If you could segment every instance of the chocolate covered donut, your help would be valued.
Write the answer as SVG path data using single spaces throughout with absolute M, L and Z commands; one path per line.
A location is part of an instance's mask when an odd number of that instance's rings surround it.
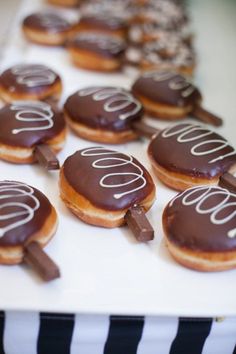
M 3 72 L 0 77 L 0 98 L 7 102 L 11 102 L 17 100 L 44 100 L 50 98 L 55 99 L 59 99 L 61 94 L 62 88 L 62 83 L 60 77 L 52 70 L 45 65 L 37 64 L 20 64 L 12 67 Z
M 35 161 L 34 149 L 41 144 L 46 144 L 55 152 L 59 151 L 63 146 L 65 138 L 65 123 L 62 114 L 52 108 L 48 103 L 39 101 L 17 101 L 3 107 L 0 111 L 0 158 L 9 161 L 16 163 L 31 163 Z
M 81 137 L 89 140 L 107 143 L 120 143 L 137 138 L 137 135 L 133 129 L 131 124 L 135 121 L 140 120 L 143 114 L 143 109 L 141 103 L 129 92 L 122 88 L 110 87 L 88 87 L 78 91 L 69 97 L 66 102 L 64 108 L 65 116 L 71 128 Z
M 116 16 L 115 14 L 111 14 L 107 12 L 104 13 L 99 13 L 92 15 L 82 15 L 79 22 L 78 27 L 78 31 L 89 31 L 97 33 L 103 33 L 117 36 L 126 39 L 127 35 L 128 28 L 126 20 L 120 16 Z
M 23 21 L 22 25 L 22 29 L 27 39 L 33 42 L 38 44 L 49 45 L 63 45 L 66 41 L 76 30 L 76 26 L 58 14 L 47 12 L 39 12 L 30 15 L 26 17 Z
M 154 201 L 155 195 L 155 187 L 151 177 L 145 168 L 133 157 L 119 152 L 110 150 L 102 147 L 91 147 L 78 151 L 66 159 L 60 173 L 60 191 L 62 199 L 71 211 L 84 221 L 90 224 L 106 227 L 115 227 L 123 225 L 125 222 L 124 218 L 129 208 L 136 205 L 142 206 L 145 210 L 149 209 Z
M 173 126 L 162 131 L 154 137 L 149 146 L 148 150 L 148 154 L 158 178 L 164 183 L 170 187 L 179 190 L 183 190 L 194 185 L 207 184 L 217 184 L 221 175 L 228 171 L 236 171 L 236 150 L 229 144 L 227 140 L 218 134 L 204 126 L 184 123 Z
M 132 87 L 132 92 L 143 104 L 147 112 L 154 117 L 170 120 L 174 120 L 182 118 L 191 113 L 195 117 L 210 124 L 218 125 L 222 125 L 222 120 L 214 115 L 206 111 L 201 107 L 202 97 L 200 91 L 185 77 L 175 72 L 167 71 L 151 71 L 145 73 L 138 78 Z
M 11 181 L 1 181 L 0 184 L 0 264 L 14 264 L 21 263 L 23 260 L 26 246 L 33 242 L 35 242 L 42 248 L 48 243 L 55 233 L 57 226 L 57 215 L 55 210 L 45 195 L 35 188 L 21 182 Z
M 215 271 L 228 269 L 236 267 L 236 194 L 232 193 L 227 190 L 217 186 L 199 186 L 187 190 L 177 195 L 166 207 L 163 214 L 163 224 L 167 245 L 172 256 L 181 264 L 190 268 L 202 271 Z
M 69 41 L 68 45 L 68 49 L 72 60 L 76 66 L 86 69 L 100 71 L 114 71 L 120 69 L 122 62 L 123 56 L 125 51 L 126 45 L 124 41 L 117 37 L 94 32 L 95 33 L 89 32 L 82 32 L 75 36 L 73 40 Z

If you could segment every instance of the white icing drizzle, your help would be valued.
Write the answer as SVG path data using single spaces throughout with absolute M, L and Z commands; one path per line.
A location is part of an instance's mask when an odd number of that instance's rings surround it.
M 34 216 L 36 210 L 40 207 L 40 203 L 38 199 L 34 195 L 34 190 L 29 186 L 25 184 L 18 182 L 5 181 L 0 183 L 0 211 L 1 209 L 0 221 L 8 222 L 8 226 L 0 227 L 0 238 L 2 237 L 9 231 L 22 226 L 26 224 L 32 220 Z M 12 212 L 7 212 L 7 208 L 14 207 L 18 209 L 18 211 Z M 29 202 L 27 204 L 21 200 L 26 200 L 26 196 Z M 15 219 L 20 217 L 20 220 L 14 221 Z
M 26 131 L 34 131 L 45 130 L 49 129 L 54 126 L 53 117 L 53 113 L 50 105 L 44 102 L 36 101 L 14 101 L 10 107 L 10 109 L 17 112 L 15 116 L 16 120 L 24 122 L 33 122 L 44 123 L 41 125 L 30 127 L 26 127 L 18 129 L 13 129 L 11 134 L 17 134 Z
M 120 110 L 124 109 L 130 106 L 131 110 L 125 113 L 119 113 L 119 119 L 124 120 L 138 113 L 142 107 L 140 102 L 134 98 L 132 94 L 119 88 L 106 88 L 90 87 L 85 89 L 78 91 L 78 95 L 82 97 L 92 95 L 93 101 L 106 101 L 104 104 L 104 110 L 107 112 L 116 112 Z M 132 110 L 131 105 L 136 105 Z
M 108 35 L 97 34 L 86 32 L 83 33 L 79 34 L 76 37 L 77 40 L 87 41 L 87 42 L 95 44 L 100 48 L 105 50 L 109 50 L 111 53 L 116 54 L 122 49 L 126 47 L 124 41 L 114 36 L 112 37 Z
M 187 143 L 192 141 L 196 141 L 204 137 L 209 137 L 209 139 L 196 144 L 192 147 L 190 151 L 192 155 L 196 156 L 200 156 L 209 155 L 213 153 L 219 152 L 226 147 L 231 145 L 223 138 L 215 139 L 211 139 L 210 136 L 214 134 L 214 132 L 204 127 L 205 126 L 189 124 L 183 127 L 183 126 L 178 124 L 169 128 L 168 128 L 162 132 L 162 138 L 168 138 L 176 135 L 178 139 L 176 139 L 178 143 Z M 229 156 L 235 155 L 236 151 L 234 150 L 224 155 L 220 155 L 215 158 L 209 160 L 208 163 L 213 163 L 224 159 Z M 213 143 L 217 144 L 215 148 L 207 149 L 208 145 Z M 193 132 L 199 132 L 195 136 L 189 137 Z M 202 150 L 202 147 L 205 147 L 205 150 Z M 179 129 L 175 129 L 175 128 L 179 126 Z M 201 148 L 201 151 L 198 149 Z
M 221 188 L 217 186 L 197 186 L 199 187 L 194 187 L 183 192 L 178 195 L 169 204 L 171 207 L 176 199 L 182 198 L 182 205 L 188 206 L 195 205 L 195 209 L 197 213 L 202 214 L 210 214 L 210 220 L 213 224 L 218 225 L 225 224 L 231 220 L 236 216 L 236 199 L 235 202 L 227 202 L 233 196 L 235 199 L 236 197 L 236 194 L 232 193 L 225 189 Z M 204 204 L 210 197 L 216 195 L 222 195 L 224 198 L 220 203 L 207 209 L 208 208 L 204 208 Z M 234 206 L 235 210 L 225 217 L 223 218 L 218 218 L 219 213 L 226 208 Z M 236 237 L 236 228 L 228 231 L 227 235 L 230 239 Z M 199 196 L 199 192 L 203 192 L 200 194 Z
M 12 68 L 11 73 L 18 77 L 16 79 L 17 83 L 25 85 L 28 87 L 36 87 L 42 85 L 46 85 L 51 84 L 55 81 L 56 77 L 56 74 L 50 70 L 50 69 L 43 65 L 31 64 L 33 65 L 27 65 L 21 64 L 23 65 L 17 65 Z
M 195 90 L 195 88 L 191 83 L 187 81 L 185 77 L 181 76 L 176 76 L 176 74 L 172 72 L 167 72 L 163 71 L 157 72 L 158 71 L 151 72 L 153 71 L 149 72 L 148 72 L 143 75 L 144 78 L 152 78 L 154 81 L 159 82 L 166 81 L 172 79 L 168 84 L 169 88 L 172 90 L 176 90 L 181 91 L 181 96 L 185 98 L 189 97 Z
M 89 156 L 96 156 L 101 157 L 96 160 L 92 163 L 92 167 L 99 169 L 110 169 L 121 166 L 133 166 L 136 170 L 136 172 L 118 172 L 105 174 L 101 179 L 99 183 L 101 187 L 106 188 L 120 188 L 130 185 L 131 189 L 125 192 L 121 193 L 116 193 L 112 196 L 116 199 L 119 199 L 126 195 L 137 191 L 143 188 L 147 183 L 145 178 L 143 169 L 139 166 L 133 161 L 133 157 L 129 155 L 124 155 L 121 157 L 114 157 L 114 155 L 120 155 L 121 153 L 114 151 L 110 151 L 105 148 L 99 147 L 93 147 L 85 150 L 81 152 L 81 155 L 85 157 Z M 128 176 L 132 177 L 130 180 L 124 183 L 115 184 L 113 183 L 109 183 L 108 180 L 113 177 L 117 177 L 118 176 Z M 132 184 L 136 182 L 136 181 L 140 181 L 140 186 L 136 187 L 137 188 L 132 188 Z M 107 156 L 109 157 L 102 157 Z

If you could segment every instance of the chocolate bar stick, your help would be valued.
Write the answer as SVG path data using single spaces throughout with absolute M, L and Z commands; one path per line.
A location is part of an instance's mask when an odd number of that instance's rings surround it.
M 234 193 L 236 193 L 236 177 L 235 177 L 229 173 L 226 173 L 222 175 L 219 180 L 219 186 L 228 190 Z
M 196 105 L 191 113 L 194 117 L 208 124 L 210 124 L 216 126 L 221 126 L 223 122 L 222 119 L 215 115 L 205 110 L 205 109 L 198 105 Z
M 145 242 L 148 241 L 153 240 L 154 236 L 154 231 L 152 227 L 145 214 L 144 209 L 140 206 L 132 206 L 127 212 L 125 216 L 125 220 L 128 226 L 133 233 L 136 239 L 141 242 Z
M 137 121 L 139 122 L 134 122 L 132 125 L 133 129 L 138 133 L 138 135 L 147 137 L 148 138 L 152 138 L 153 136 L 154 135 L 160 132 L 161 131 L 157 129 L 153 127 L 152 127 L 141 121 Z
M 60 271 L 58 267 L 52 260 L 42 249 L 37 242 L 33 242 L 27 245 L 26 244 L 25 250 L 24 261 L 35 269 L 38 274 L 46 281 L 50 281 L 52 280 L 60 277 Z
M 60 165 L 59 162 L 54 153 L 50 148 L 48 145 L 41 144 L 37 146 L 36 147 L 34 152 L 35 154 L 35 156 L 39 163 L 48 170 L 56 170 L 60 169 Z

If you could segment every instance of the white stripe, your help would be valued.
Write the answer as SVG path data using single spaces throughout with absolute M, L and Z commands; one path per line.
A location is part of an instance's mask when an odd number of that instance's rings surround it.
M 178 318 L 170 317 L 172 318 L 156 317 L 146 316 L 145 321 L 142 338 L 139 344 L 137 354 L 169 354 L 170 348 L 172 343 L 176 336 L 178 328 Z
M 28 354 L 37 354 L 37 343 L 39 328 L 39 314 L 36 312 L 17 312 L 5 311 L 5 326 L 3 340 L 4 345 L 4 349 L 7 354 L 17 354 L 21 353 Z
M 222 322 L 218 322 L 214 321 L 212 325 L 211 331 L 204 345 L 203 349 L 202 354 L 231 354 L 233 353 L 236 342 L 236 319 L 235 317 L 233 318 L 227 318 Z
M 109 316 L 103 316 L 81 315 L 76 315 L 75 319 L 75 323 L 72 340 L 71 346 L 71 350 L 70 354 L 103 354 L 105 343 L 108 335 L 109 325 Z

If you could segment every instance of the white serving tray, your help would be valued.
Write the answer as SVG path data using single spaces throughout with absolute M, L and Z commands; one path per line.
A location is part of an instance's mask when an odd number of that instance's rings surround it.
M 58 210 L 60 222 L 56 236 L 46 248 L 46 252 L 57 262 L 61 269 L 62 278 L 47 284 L 41 282 L 35 274 L 25 266 L 0 266 L 0 309 L 9 310 L 24 310 L 83 313 L 144 314 L 182 316 L 211 316 L 236 315 L 236 304 L 235 300 L 236 288 L 236 271 L 208 274 L 200 273 L 183 268 L 172 260 L 164 244 L 161 223 L 162 209 L 175 193 L 161 184 L 155 179 L 157 187 L 157 200 L 148 215 L 156 230 L 155 240 L 147 244 L 138 244 L 134 239 L 126 227 L 111 230 L 88 226 L 77 219 L 69 212 L 60 200 L 58 190 L 58 172 L 46 173 L 38 166 L 17 166 L 0 161 L 1 179 L 21 180 L 38 188 L 46 194 Z M 233 17 L 236 10 L 235 2 L 217 0 L 213 1 L 192 1 L 193 26 L 196 32 L 196 44 L 199 60 L 196 81 L 203 91 L 205 99 L 205 106 L 225 118 L 225 125 L 218 130 L 234 144 L 236 133 L 236 78 L 235 63 L 236 49 L 233 45 L 235 39 L 236 25 Z M 87 72 L 74 68 L 70 63 L 66 52 L 61 49 L 42 47 L 27 43 L 22 37 L 19 26 L 20 20 L 27 14 L 46 5 L 37 0 L 24 0 L 13 27 L 1 64 L 1 70 L 19 62 L 34 62 L 47 64 L 60 73 L 64 82 L 64 91 L 63 100 L 77 89 L 89 85 L 118 85 L 129 88 L 136 74 L 130 70 L 120 74 L 103 74 Z M 147 168 L 151 168 L 146 155 L 147 140 L 114 147 L 119 150 L 135 155 Z M 59 155 L 60 162 L 77 149 L 94 145 L 70 134 L 65 149 Z M 157 122 L 157 126 L 165 127 L 167 124 Z M 68 10 L 68 16 L 75 15 Z

